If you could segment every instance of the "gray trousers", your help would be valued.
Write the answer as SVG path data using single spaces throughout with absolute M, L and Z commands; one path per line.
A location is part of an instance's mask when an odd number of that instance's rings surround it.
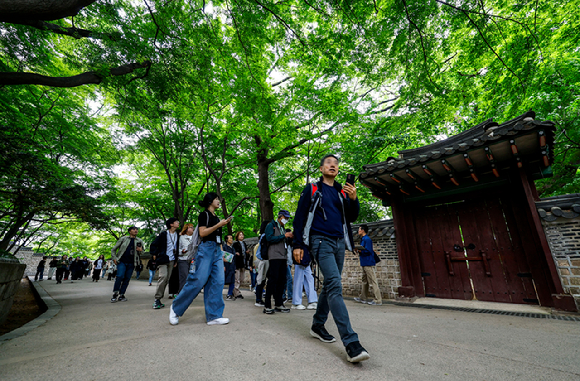
M 174 265 L 174 261 L 169 261 L 171 262 L 158 266 L 159 274 L 157 286 L 156 288 L 155 299 L 162 299 L 164 295 L 165 290 L 171 276 L 173 269 Z

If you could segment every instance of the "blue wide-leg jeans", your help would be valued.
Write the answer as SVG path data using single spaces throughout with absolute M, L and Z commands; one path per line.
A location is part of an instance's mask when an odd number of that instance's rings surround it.
M 344 346 L 346 346 L 352 342 L 359 341 L 358 336 L 352 329 L 348 313 L 342 295 L 342 286 L 341 275 L 343 268 L 345 253 L 345 245 L 344 238 L 332 238 L 316 235 L 310 236 L 311 250 L 318 265 L 324 277 L 323 286 L 318 302 L 317 310 L 313 317 L 313 326 L 323 326 L 326 322 L 328 318 L 329 312 L 332 312 L 333 318 L 337 327 Z
M 189 274 L 186 283 L 177 297 L 173 302 L 173 310 L 177 316 L 182 316 L 195 298 L 204 288 L 204 300 L 206 319 L 208 322 L 222 317 L 225 306 L 223 298 L 224 278 L 224 267 L 222 255 L 219 245 L 215 242 L 203 242 L 199 245 L 197 254 L 195 258 L 195 272 Z

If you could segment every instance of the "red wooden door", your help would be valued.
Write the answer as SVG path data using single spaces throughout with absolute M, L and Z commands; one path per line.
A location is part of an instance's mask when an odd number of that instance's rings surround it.
M 464 299 L 513 303 L 539 303 L 535 287 L 524 251 L 525 243 L 519 233 L 512 203 L 506 198 L 491 198 L 466 201 L 416 209 L 415 214 L 416 229 L 426 296 L 443 298 Z

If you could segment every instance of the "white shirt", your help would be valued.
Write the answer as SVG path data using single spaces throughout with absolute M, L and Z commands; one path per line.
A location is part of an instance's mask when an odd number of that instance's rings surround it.
M 167 230 L 167 250 L 166 252 L 168 256 L 170 261 L 176 260 L 175 259 L 174 251 L 177 243 L 178 237 L 177 232 L 171 233 Z

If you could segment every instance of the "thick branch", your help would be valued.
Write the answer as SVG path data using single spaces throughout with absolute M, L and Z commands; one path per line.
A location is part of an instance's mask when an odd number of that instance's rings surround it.
M 105 77 L 110 76 L 119 76 L 131 73 L 136 69 L 150 67 L 151 61 L 145 61 L 141 63 L 133 63 L 124 65 L 110 69 L 108 74 L 103 75 L 94 71 L 83 73 L 75 76 L 67 77 L 50 77 L 34 73 L 22 72 L 0 72 L 0 85 L 25 85 L 29 84 L 56 87 L 65 87 L 67 88 L 76 87 L 88 84 L 100 84 Z
M 13 24 L 17 24 L 30 26 L 40 30 L 47 31 L 57 34 L 65 35 L 73 37 L 77 39 L 84 38 L 89 38 L 100 39 L 107 38 L 113 41 L 118 41 L 122 38 L 120 33 L 114 33 L 112 34 L 96 32 L 89 30 L 73 27 L 66 27 L 51 23 L 39 20 L 22 20 Z
M 55 20 L 77 15 L 81 10 L 95 2 L 97 0 L 2 0 L 0 3 L 0 22 L 6 22 L 17 23 L 23 20 Z

